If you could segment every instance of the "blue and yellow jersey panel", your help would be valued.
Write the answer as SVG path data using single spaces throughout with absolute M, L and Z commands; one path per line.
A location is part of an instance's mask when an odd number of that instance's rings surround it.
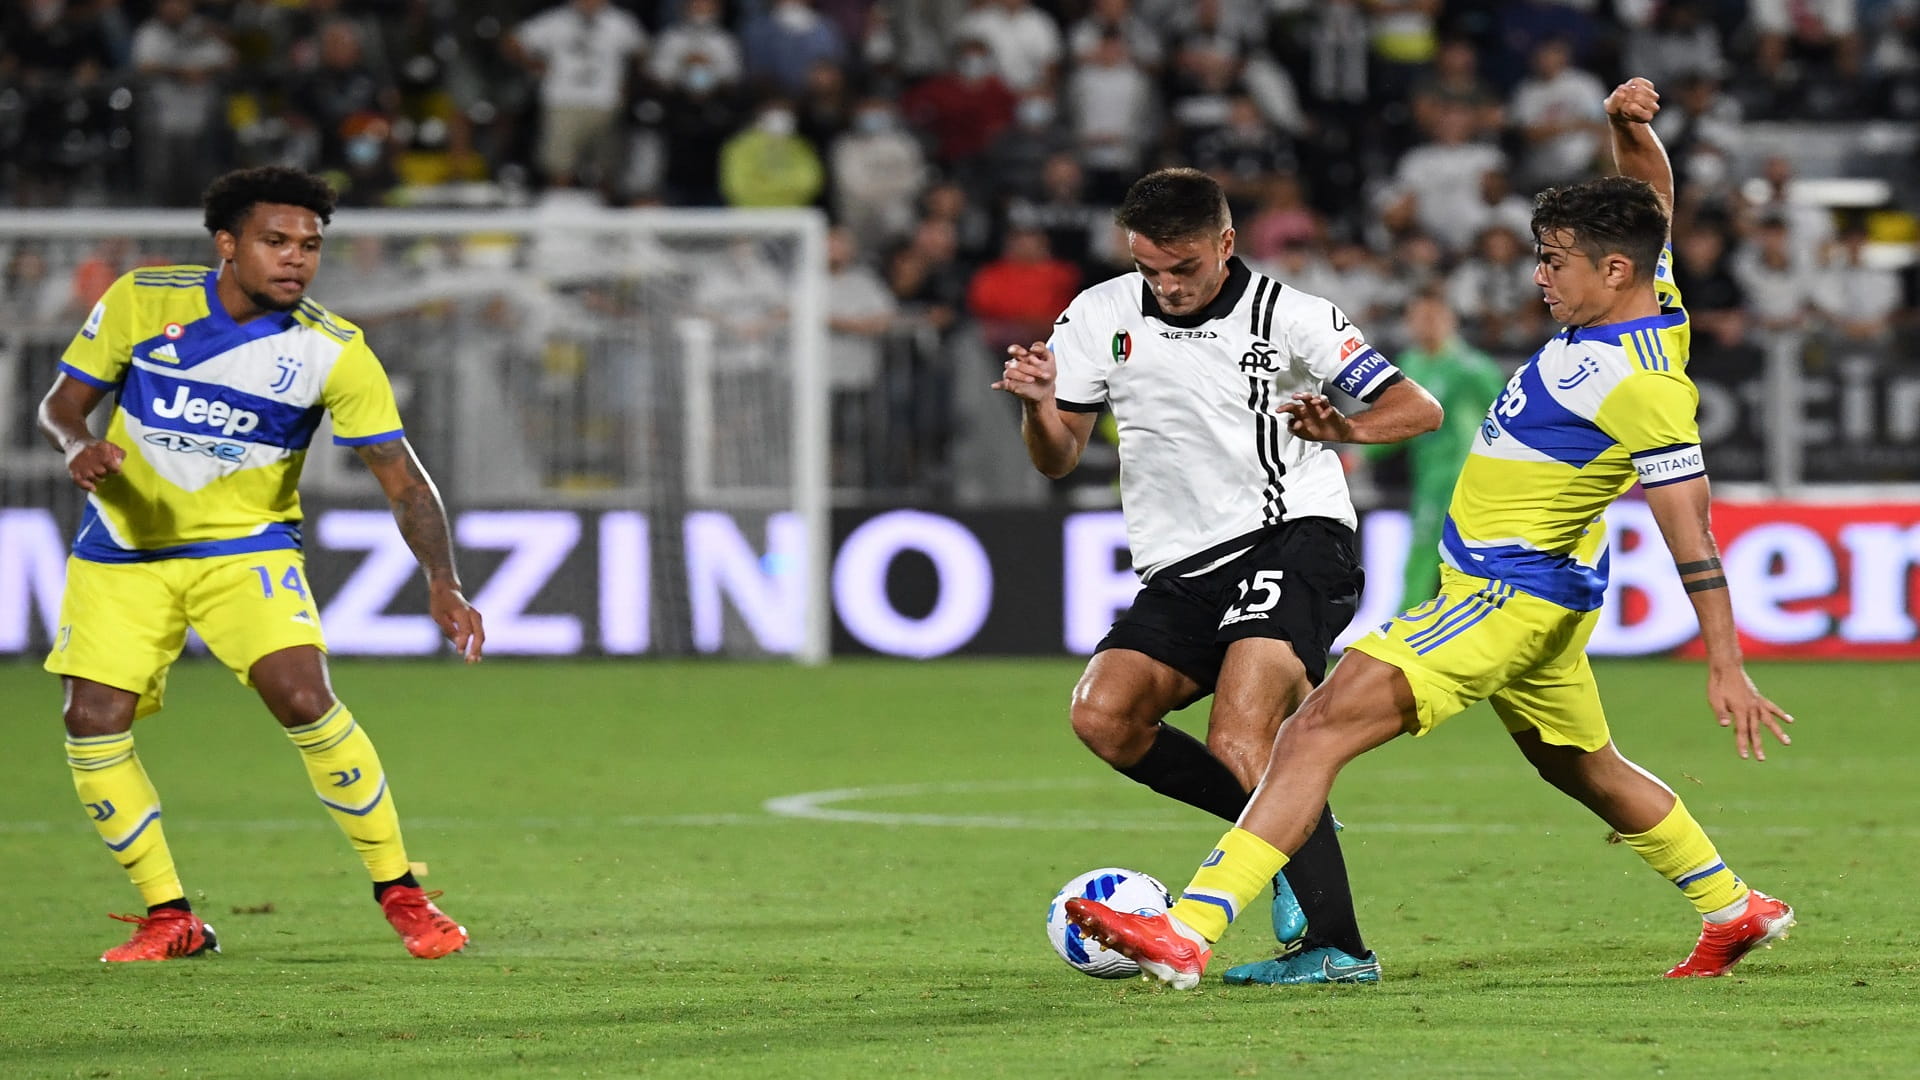
M 127 451 L 120 475 L 107 478 L 89 498 L 74 546 L 76 557 L 120 563 L 300 547 L 297 485 L 305 454 L 324 413 L 331 413 L 337 443 L 354 445 L 400 438 L 403 432 L 388 377 L 358 328 L 306 299 L 294 310 L 234 323 L 215 295 L 216 272 L 200 265 L 137 269 L 113 283 L 59 362 L 62 373 L 118 395 L 105 438 Z
M 1455 489 L 1441 543 L 1442 561 L 1467 574 L 1497 580 L 1574 611 L 1599 608 L 1607 584 L 1608 562 L 1603 512 L 1638 479 L 1649 488 L 1705 475 L 1696 420 L 1698 392 L 1686 374 L 1691 329 L 1672 274 L 1670 247 L 1662 255 L 1654 279 L 1660 314 L 1626 322 L 1564 330 L 1534 355 L 1510 380 L 1486 416 Z

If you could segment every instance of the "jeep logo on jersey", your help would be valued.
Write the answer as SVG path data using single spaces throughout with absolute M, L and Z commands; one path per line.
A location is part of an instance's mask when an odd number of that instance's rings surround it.
M 151 432 L 144 436 L 144 442 L 175 452 L 191 454 L 202 453 L 222 461 L 237 463 L 244 459 L 247 449 L 243 444 L 222 442 L 174 432 Z
M 1129 358 L 1132 351 L 1132 343 L 1130 334 L 1125 330 L 1118 330 L 1113 336 L 1111 343 L 1111 349 L 1113 358 L 1116 363 L 1125 363 Z
M 160 397 L 155 397 L 150 405 L 155 416 L 166 419 L 181 419 L 188 423 L 216 428 L 229 437 L 248 434 L 258 427 L 261 417 L 251 411 L 234 407 L 223 401 L 194 396 L 187 386 L 179 386 L 171 403 Z

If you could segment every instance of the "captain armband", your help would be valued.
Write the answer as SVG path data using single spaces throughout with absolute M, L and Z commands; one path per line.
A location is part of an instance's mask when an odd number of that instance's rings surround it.
M 1631 457 L 1640 482 L 1646 489 L 1692 479 L 1706 474 L 1701 448 L 1698 444 L 1668 446 L 1634 453 Z

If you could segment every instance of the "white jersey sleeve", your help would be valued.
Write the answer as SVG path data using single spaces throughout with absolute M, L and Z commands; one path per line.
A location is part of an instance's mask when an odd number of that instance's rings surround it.
M 1055 396 L 1058 407 L 1066 411 L 1081 412 L 1098 412 L 1108 400 L 1107 376 L 1114 362 L 1111 347 L 1101 352 L 1091 330 L 1096 321 L 1092 314 L 1095 305 L 1083 291 L 1055 321 L 1048 344 L 1056 362 Z
M 1293 303 L 1287 313 L 1285 345 L 1298 363 L 1316 380 L 1363 402 L 1373 402 L 1385 389 L 1404 378 L 1395 365 L 1366 342 L 1364 334 L 1352 324 L 1335 304 L 1322 298 L 1291 290 Z

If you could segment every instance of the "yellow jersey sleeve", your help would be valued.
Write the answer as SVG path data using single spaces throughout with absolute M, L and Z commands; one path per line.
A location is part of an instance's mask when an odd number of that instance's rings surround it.
M 344 348 L 324 384 L 321 402 L 333 419 L 335 444 L 357 446 L 402 438 L 404 433 L 391 385 L 383 366 L 365 342 L 365 334 L 359 334 Z
M 96 304 L 63 355 L 59 365 L 62 372 L 97 388 L 109 389 L 119 385 L 131 363 L 135 317 L 135 287 L 133 274 L 129 273 L 119 278 Z
M 1654 285 L 1656 296 L 1663 309 L 1679 309 L 1684 307 L 1680 289 L 1675 279 L 1672 246 L 1669 242 L 1663 249 L 1656 266 Z
M 1628 452 L 1643 487 L 1655 487 L 1705 475 L 1697 422 L 1698 391 L 1688 381 L 1661 374 L 1649 373 L 1627 377 L 1602 402 L 1595 416 L 1595 424 Z

